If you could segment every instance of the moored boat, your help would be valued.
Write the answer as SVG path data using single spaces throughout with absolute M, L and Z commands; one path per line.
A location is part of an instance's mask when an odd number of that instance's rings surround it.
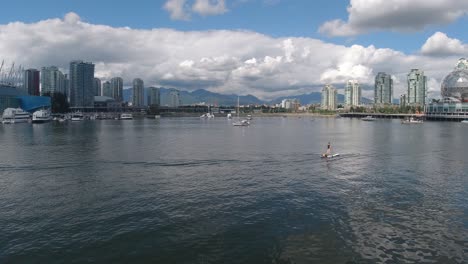
M 49 110 L 41 109 L 42 110 L 35 111 L 32 116 L 32 123 L 44 123 L 52 121 L 52 117 L 50 112 Z
M 82 113 L 80 112 L 74 112 L 71 117 L 71 121 L 83 121 L 84 119 L 84 117 Z
M 366 121 L 374 121 L 377 119 L 372 116 L 365 116 L 367 117 L 361 118 L 361 120 Z
M 424 120 L 420 119 L 414 117 L 410 117 L 401 121 L 402 124 L 420 124 L 424 122 L 422 121 Z
M 123 113 L 120 115 L 120 119 L 123 120 L 131 120 L 133 119 L 133 115 L 129 113 Z
M 29 113 L 20 108 L 6 108 L 3 113 L 2 118 L 2 123 L 5 124 L 23 123 L 32 121 Z

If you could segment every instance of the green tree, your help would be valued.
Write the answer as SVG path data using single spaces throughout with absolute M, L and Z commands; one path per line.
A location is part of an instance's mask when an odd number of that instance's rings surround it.
M 43 95 L 46 96 L 51 97 L 51 109 L 52 113 L 64 113 L 69 112 L 69 104 L 66 95 L 62 93 L 51 93 L 49 92 Z

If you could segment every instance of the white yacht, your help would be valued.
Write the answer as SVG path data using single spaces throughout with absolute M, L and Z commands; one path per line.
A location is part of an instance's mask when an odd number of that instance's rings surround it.
M 249 126 L 250 124 L 251 123 L 247 120 L 246 119 L 240 120 L 239 113 L 240 111 L 239 98 L 238 96 L 237 111 L 237 121 L 232 123 L 233 126 Z
M 83 121 L 84 119 L 84 117 L 82 113 L 80 112 L 75 112 L 73 113 L 72 113 L 71 117 L 71 121 Z
M 10 124 L 19 123 L 30 122 L 31 118 L 29 113 L 20 108 L 8 108 L 4 110 L 2 117 L 2 123 L 5 124 Z
M 365 116 L 367 117 L 361 118 L 361 120 L 366 121 L 374 121 L 377 119 L 372 116 Z
M 49 110 L 41 109 L 42 110 L 35 111 L 32 116 L 32 123 L 43 123 L 52 121 L 52 117 L 50 112 Z
M 131 120 L 133 119 L 133 115 L 129 113 L 123 113 L 120 115 L 120 119 L 123 120 Z
M 405 119 L 400 122 L 403 124 L 419 124 L 423 123 L 423 120 L 418 118 L 412 117 Z
M 202 118 L 206 118 L 210 119 L 215 117 L 214 114 L 210 113 L 205 113 L 207 114 L 203 114 L 203 115 L 199 117 Z
M 250 122 L 249 121 L 244 119 L 244 120 L 239 121 L 235 122 L 233 122 L 233 126 L 249 126 L 250 124 Z

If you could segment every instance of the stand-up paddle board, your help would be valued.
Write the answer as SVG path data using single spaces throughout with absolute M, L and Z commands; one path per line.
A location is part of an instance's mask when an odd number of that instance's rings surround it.
M 321 158 L 332 158 L 337 157 L 341 154 L 336 153 L 337 154 L 328 155 L 326 157 L 323 153 L 321 156 Z

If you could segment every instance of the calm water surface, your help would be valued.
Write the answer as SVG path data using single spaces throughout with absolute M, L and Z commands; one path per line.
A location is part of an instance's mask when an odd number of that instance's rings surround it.
M 402 125 L 396 120 L 365 122 L 355 119 L 257 118 L 250 127 L 233 127 L 226 119 L 202 120 L 195 118 L 163 119 L 159 120 L 105 121 L 87 121 L 79 123 L 30 125 L 32 124 L 0 125 L 0 263 L 314 263 L 468 263 L 468 124 L 428 122 L 421 125 Z M 319 154 L 325 150 L 328 140 L 341 157 L 328 161 L 320 159 Z

